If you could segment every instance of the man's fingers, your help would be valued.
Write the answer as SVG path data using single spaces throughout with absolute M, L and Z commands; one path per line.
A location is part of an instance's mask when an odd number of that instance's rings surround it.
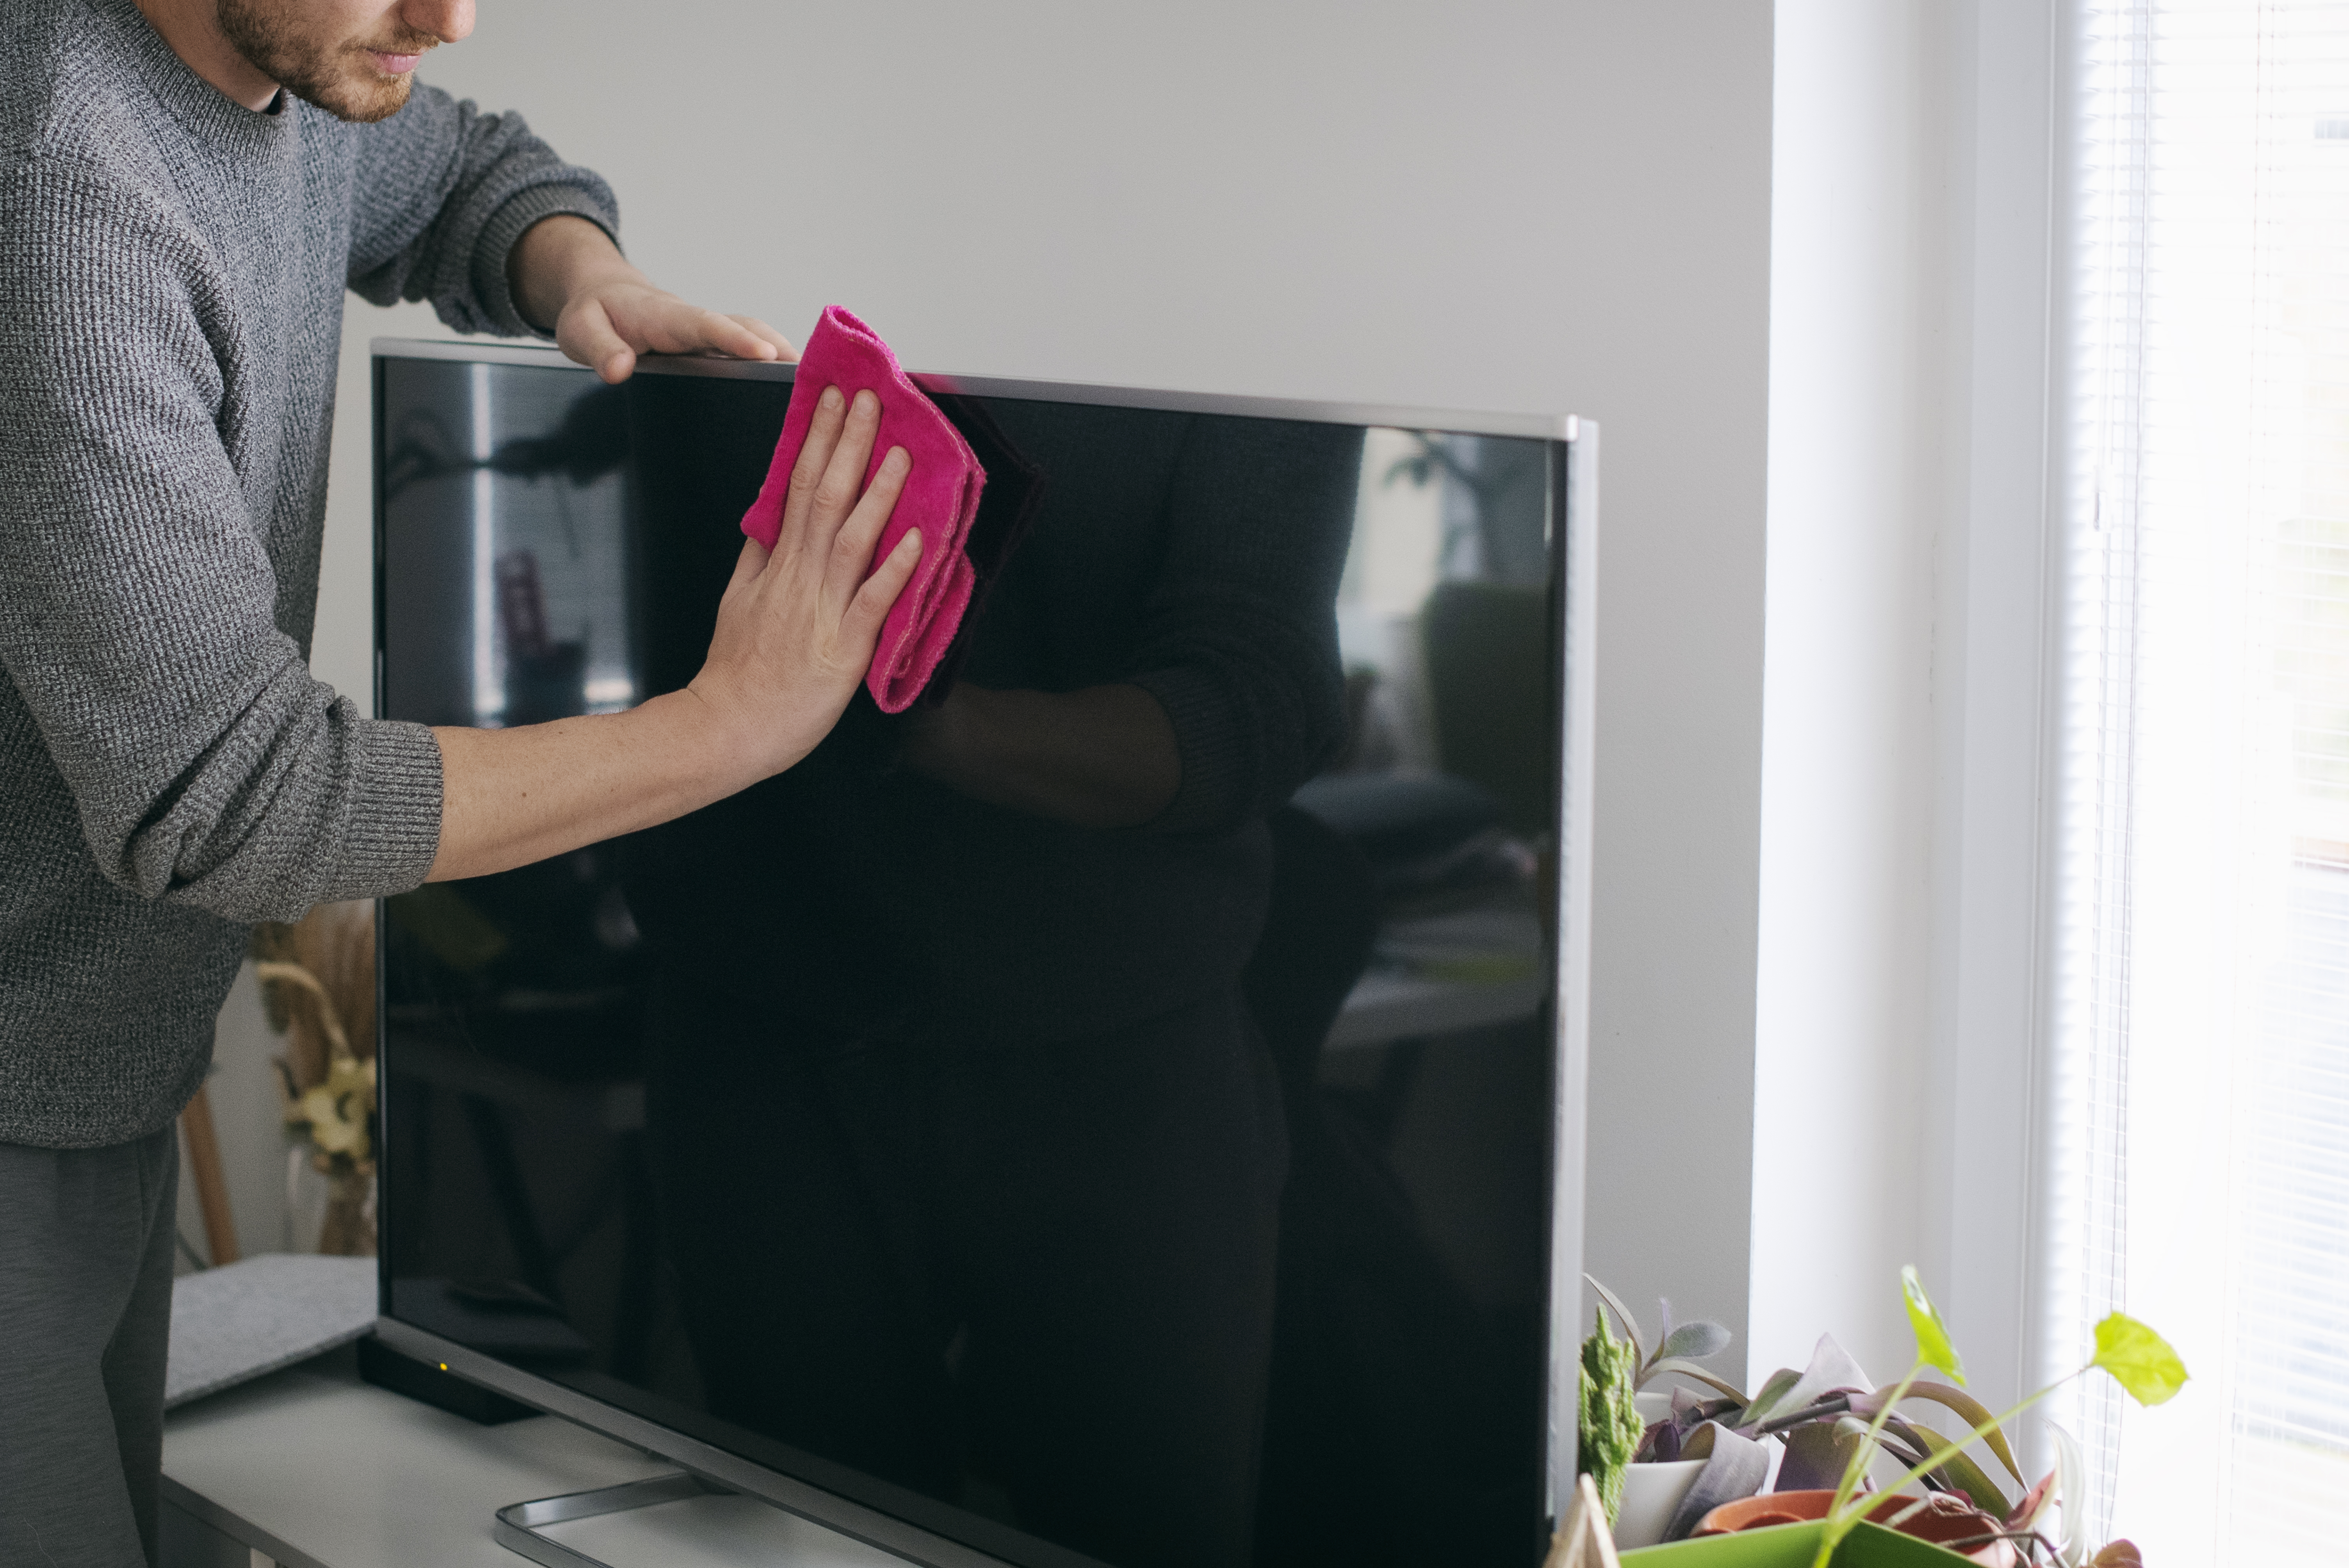
M 910 469 L 910 458 L 903 448 L 892 448 L 884 459 L 872 481 L 833 542 L 825 579 L 826 603 L 835 605 L 846 604 L 871 571 L 875 543 L 888 522 Z
M 746 538 L 744 548 L 740 553 L 723 598 L 731 598 L 757 578 L 763 570 L 771 553 L 754 538 Z
M 828 387 L 820 395 L 788 485 L 777 549 L 797 548 L 807 531 L 809 520 L 814 511 L 816 491 L 837 443 L 844 419 L 846 398 L 838 387 Z
M 750 315 L 735 315 L 729 317 L 775 348 L 774 358 L 783 361 L 795 361 L 799 356 L 797 349 L 791 340 L 764 321 Z
M 833 449 L 816 488 L 804 542 L 811 549 L 828 548 L 860 499 L 879 422 L 879 400 L 868 388 L 857 392 L 849 404 L 837 445 Z
M 678 335 L 687 339 L 678 351 L 689 352 L 713 350 L 741 359 L 770 360 L 776 357 L 775 346 L 750 327 L 743 319 L 707 310 L 695 310 L 695 319 Z
M 907 531 L 889 555 L 858 590 L 843 620 L 843 630 L 867 652 L 877 644 L 884 620 L 912 576 L 923 551 L 922 535 L 917 528 Z
M 558 344 L 574 361 L 593 367 L 605 382 L 615 384 L 625 380 L 634 368 L 636 352 L 617 329 L 601 302 L 590 299 L 567 313 L 558 326 Z

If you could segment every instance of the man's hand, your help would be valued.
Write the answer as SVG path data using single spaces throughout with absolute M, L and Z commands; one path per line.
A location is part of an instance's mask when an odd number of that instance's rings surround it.
M 509 283 L 523 317 L 542 329 L 551 326 L 563 351 L 574 361 L 593 367 L 605 381 L 616 384 L 631 375 L 639 353 L 717 353 L 751 360 L 796 359 L 794 345 L 768 325 L 751 316 L 730 316 L 691 305 L 653 284 L 622 256 L 603 228 L 567 213 L 543 220 L 527 230 L 509 256 Z
M 722 733 L 739 738 L 749 772 L 761 778 L 793 765 L 828 734 L 867 673 L 886 614 L 916 568 L 922 546 L 918 529 L 906 531 L 886 559 L 874 562 L 876 544 L 911 468 L 903 447 L 890 449 L 860 497 L 879 425 L 880 403 L 870 390 L 859 390 L 850 403 L 836 386 L 823 392 L 792 472 L 773 552 L 747 540 L 721 603 L 705 665 L 686 689 L 707 706 Z
M 429 880 L 478 877 L 680 817 L 793 765 L 826 737 L 865 676 L 886 614 L 911 576 L 923 547 L 918 531 L 908 531 L 886 558 L 874 563 L 874 550 L 910 469 L 904 449 L 891 448 L 868 488 L 861 488 L 879 427 L 879 403 L 868 390 L 847 405 L 836 387 L 823 396 L 791 482 L 782 524 L 772 552 L 747 541 L 721 604 L 707 663 L 687 688 L 660 694 L 624 713 L 574 717 L 502 730 L 437 727 L 443 769 L 442 836 Z

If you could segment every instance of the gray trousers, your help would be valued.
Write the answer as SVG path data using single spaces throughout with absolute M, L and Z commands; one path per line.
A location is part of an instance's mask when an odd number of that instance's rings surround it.
M 132 1568 L 157 1563 L 161 1420 L 173 1270 L 178 1150 L 175 1125 L 131 1143 L 91 1150 L 54 1150 L 0 1143 L 0 1565 L 17 1568 Z

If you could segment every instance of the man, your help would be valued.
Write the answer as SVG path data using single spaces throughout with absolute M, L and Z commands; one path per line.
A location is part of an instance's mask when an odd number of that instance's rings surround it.
M 866 574 L 907 462 L 896 450 L 859 496 L 878 416 L 870 394 L 826 391 L 774 552 L 745 549 L 698 678 L 627 713 L 489 733 L 371 721 L 307 675 L 342 294 L 429 300 L 458 329 L 543 333 L 616 382 L 644 351 L 788 356 L 791 346 L 761 323 L 698 310 L 655 288 L 619 255 L 612 196 L 595 175 L 563 164 L 521 124 L 410 84 L 421 55 L 471 30 L 472 0 L 12 0 L 0 50 L 0 1563 L 116 1568 L 155 1559 L 161 1391 L 171 1273 L 176 1115 L 206 1071 L 214 1018 L 254 920 L 296 918 L 307 906 L 502 870 L 688 812 L 792 765 L 828 732 L 868 665 L 882 619 L 919 555 L 916 536 Z

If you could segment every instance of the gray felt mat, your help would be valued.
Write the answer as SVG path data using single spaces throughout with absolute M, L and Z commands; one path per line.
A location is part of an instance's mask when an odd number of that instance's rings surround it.
M 378 1260 L 302 1254 L 265 1254 L 179 1278 L 174 1284 L 165 1404 L 167 1409 L 269 1373 L 356 1339 L 371 1330 L 378 1315 Z

